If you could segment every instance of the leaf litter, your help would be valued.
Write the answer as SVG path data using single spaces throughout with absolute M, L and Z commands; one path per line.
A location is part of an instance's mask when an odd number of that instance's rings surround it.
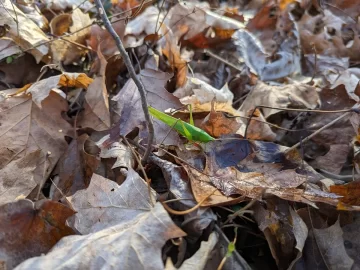
M 8 269 L 103 269 L 231 269 L 234 264 L 240 269 L 306 269 L 315 266 L 331 269 L 355 269 L 359 267 L 358 245 L 359 177 L 359 99 L 359 4 L 354 1 L 243 1 L 104 1 L 104 10 L 99 11 L 99 1 L 39 1 L 25 2 L 5 0 L 0 3 L 0 235 L 0 267 Z M 127 63 L 101 15 L 108 14 L 112 26 L 124 45 L 136 76 L 127 70 Z M 153 116 L 154 140 L 149 144 L 151 135 L 144 110 L 148 105 Z M 138 88 L 139 82 L 145 86 L 146 106 Z M 151 153 L 147 160 L 142 160 L 146 151 Z M 200 140 L 199 133 L 211 139 Z

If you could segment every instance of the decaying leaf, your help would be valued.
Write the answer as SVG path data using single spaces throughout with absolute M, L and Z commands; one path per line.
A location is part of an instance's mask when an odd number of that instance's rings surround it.
M 211 253 L 217 243 L 218 239 L 218 235 L 214 231 L 209 237 L 208 241 L 205 241 L 201 242 L 201 245 L 198 251 L 191 257 L 183 262 L 180 268 L 175 268 L 172 263 L 171 259 L 167 259 L 165 270 L 177 270 L 175 269 L 184 270 L 191 270 L 196 268 L 199 269 L 205 269 L 205 266 L 208 260 L 210 259 Z
M 0 205 L 13 202 L 15 200 L 20 196 L 28 196 L 31 192 L 37 185 L 34 179 L 34 172 L 36 168 L 38 159 L 39 159 L 41 152 L 40 148 L 38 150 L 29 153 L 21 158 L 11 162 L 0 170 L 1 179 L 0 184 Z
M 20 10 L 15 5 L 11 3 L 11 0 L 3 0 L 0 6 L 0 25 L 9 25 L 9 30 L 6 36 L 9 42 L 7 46 L 6 53 L 1 50 L 0 56 L 0 60 L 9 56 L 13 54 L 19 53 L 23 50 L 28 50 L 35 58 L 38 64 L 42 59 L 49 51 L 48 44 L 41 44 L 49 41 L 49 40 L 41 29 Z M 14 43 L 19 47 L 14 48 Z M 13 48 L 10 50 L 9 45 Z
M 83 234 L 93 233 L 116 225 L 117 226 L 130 222 L 139 215 L 146 215 L 152 208 L 152 204 L 147 184 L 135 171 L 129 168 L 127 177 L 124 183 L 120 186 L 116 183 L 100 176 L 94 173 L 89 186 L 86 190 L 80 190 L 72 196 L 68 198 L 74 208 L 77 212 L 71 222 L 76 229 Z M 157 194 L 151 189 L 151 196 L 154 198 Z
M 77 191 L 85 188 L 89 185 L 91 177 L 96 170 L 99 165 L 100 161 L 97 157 L 87 153 L 84 148 L 85 144 L 88 139 L 88 135 L 84 134 L 79 137 L 72 140 L 66 151 L 59 161 L 59 181 L 56 188 L 52 191 L 51 198 L 56 201 L 62 199 L 64 195 L 67 196 L 73 195 Z
M 104 268 L 116 267 L 120 265 L 126 269 L 163 269 L 164 265 L 161 258 L 161 249 L 168 239 L 186 236 L 185 233 L 176 226 L 159 202 L 149 212 L 139 215 L 127 223 L 119 224 L 97 232 L 82 236 L 71 236 L 63 238 L 47 255 L 29 259 L 17 267 L 17 270 L 44 267 L 57 268 L 61 267 L 74 269 L 83 267 Z
M 247 112 L 254 109 L 256 106 L 261 105 L 275 107 L 280 107 L 284 108 L 291 107 L 314 109 L 319 103 L 319 96 L 315 88 L 311 86 L 304 84 L 299 83 L 286 85 L 282 86 L 271 86 L 259 81 L 258 82 L 255 87 L 247 97 L 240 108 L 240 110 L 246 113 Z M 261 108 L 263 113 L 265 118 L 266 118 L 275 113 L 279 112 L 279 110 Z
M 32 257 L 37 256 L 47 252 L 63 237 L 69 235 L 74 234 L 74 231 L 65 224 L 67 218 L 76 213 L 60 203 L 48 200 L 42 200 L 35 203 L 29 200 L 19 200 L 0 206 L 0 224 L 2 233 L 0 235 L 0 261 L 5 261 L 5 265 L 6 269 L 11 269 L 25 260 Z
M 116 115 L 116 119 L 118 122 L 111 133 L 111 139 L 116 138 L 120 135 L 126 135 L 136 127 L 140 127 L 140 139 L 144 139 L 148 135 L 144 133 L 146 125 L 141 102 L 140 95 L 136 86 L 132 79 L 130 79 L 119 93 L 119 94 L 111 99 L 117 102 L 117 106 L 115 110 Z M 164 87 L 166 81 L 172 77 L 170 74 L 159 71 L 145 69 L 141 71 L 140 75 L 142 82 L 145 86 L 148 103 L 151 106 L 159 110 L 164 111 L 167 109 L 177 109 L 182 107 L 182 105 L 177 97 L 167 91 Z M 177 145 L 179 138 L 177 133 L 160 121 L 154 120 L 155 135 L 156 143 L 160 143 L 164 140 L 164 144 L 172 144 Z
M 53 76 L 49 78 L 41 80 L 30 85 L 25 86 L 21 89 L 19 91 L 24 89 L 28 95 L 29 93 L 32 95 L 32 99 L 35 104 L 41 108 L 43 100 L 48 97 L 51 90 L 56 89 L 59 87 L 73 87 L 86 88 L 94 81 L 86 75 L 82 73 L 64 73 L 64 74 Z
M 215 138 L 222 136 L 222 135 L 233 134 L 239 129 L 241 125 L 240 123 L 236 121 L 236 118 L 231 118 L 227 117 L 221 112 L 216 112 L 213 104 L 212 108 L 208 116 L 206 116 L 201 124 L 200 128 L 201 128 L 205 131 L 212 136 L 217 137 Z
M 80 127 L 89 127 L 93 129 L 98 131 L 108 129 L 110 126 L 110 120 L 109 103 L 107 90 L 105 82 L 106 79 L 105 74 L 107 63 L 104 56 L 101 53 L 100 48 L 98 48 L 98 58 L 100 63 L 100 67 L 99 74 L 91 83 L 88 87 L 85 96 L 84 110 L 79 114 L 79 118 L 78 123 Z
M 18 184 L 29 181 L 28 185 L 33 182 L 38 185 L 45 181 L 61 156 L 66 150 L 67 145 L 64 136 L 69 133 L 71 126 L 61 117 L 61 113 L 68 110 L 67 102 L 60 96 L 54 92 L 50 92 L 50 94 L 41 102 L 42 110 L 32 101 L 30 96 L 25 95 L 5 98 L 0 102 L 0 116 L 2 129 L 0 147 L 0 168 L 3 170 L 9 170 L 8 165 L 11 168 L 20 167 L 27 164 L 28 168 L 14 171 L 12 171 L 12 179 L 17 179 Z M 32 159 L 30 163 L 25 161 L 32 152 Z M 31 174 L 24 174 L 24 170 L 34 172 Z M 2 176 L 0 181 L 6 181 Z M 40 154 L 33 155 L 39 150 Z M 25 163 L 19 164 L 22 159 Z M 8 184 L 7 189 L 11 188 Z M 22 195 L 20 192 L 17 196 Z M 33 165 L 36 168 L 32 169 Z
M 64 64 L 70 64 L 79 60 L 86 52 L 86 48 L 84 48 L 85 40 L 90 32 L 88 26 L 92 24 L 92 20 L 90 18 L 88 14 L 84 14 L 80 9 L 75 9 L 72 14 L 61 14 L 55 17 L 50 23 L 51 30 L 52 34 L 56 36 L 60 36 L 69 32 L 70 33 L 74 33 L 68 37 L 61 39 L 53 41 L 50 45 L 52 56 L 53 62 L 56 63 L 63 61 Z M 77 44 L 81 44 L 78 47 Z

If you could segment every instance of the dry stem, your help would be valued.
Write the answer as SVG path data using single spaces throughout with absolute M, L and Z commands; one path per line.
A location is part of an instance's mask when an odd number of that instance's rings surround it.
M 101 0 L 95 0 L 95 3 L 105 27 L 113 38 L 122 57 L 130 75 L 137 87 L 139 91 L 141 99 L 142 106 L 144 113 L 147 127 L 149 135 L 148 136 L 147 148 L 143 157 L 142 161 L 146 162 L 151 152 L 153 140 L 154 140 L 154 130 L 153 123 L 148 110 L 148 106 L 146 96 L 146 91 L 141 81 L 137 76 L 128 54 L 123 45 L 122 41 L 113 28 L 110 21 L 107 16 L 103 7 Z

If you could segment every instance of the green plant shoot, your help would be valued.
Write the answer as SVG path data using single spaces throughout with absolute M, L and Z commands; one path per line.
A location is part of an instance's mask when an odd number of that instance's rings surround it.
M 159 120 L 163 122 L 167 125 L 173 128 L 179 133 L 185 137 L 190 141 L 196 141 L 205 143 L 214 140 L 214 138 L 208 134 L 208 133 L 201 129 L 195 126 L 185 122 L 179 119 L 177 119 L 154 108 L 150 106 L 148 106 L 149 111 L 152 116 Z

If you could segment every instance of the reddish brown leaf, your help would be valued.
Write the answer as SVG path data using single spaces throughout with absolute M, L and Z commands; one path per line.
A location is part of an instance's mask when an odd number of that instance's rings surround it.
M 69 235 L 74 234 L 74 231 L 65 224 L 67 218 L 73 215 L 74 211 L 60 203 L 48 200 L 42 200 L 34 203 L 29 200 L 19 200 L 0 207 L 0 225 L 2 233 L 0 235 L 0 260 L 5 261 L 7 269 L 11 269 L 26 259 L 46 253 L 63 237 Z

